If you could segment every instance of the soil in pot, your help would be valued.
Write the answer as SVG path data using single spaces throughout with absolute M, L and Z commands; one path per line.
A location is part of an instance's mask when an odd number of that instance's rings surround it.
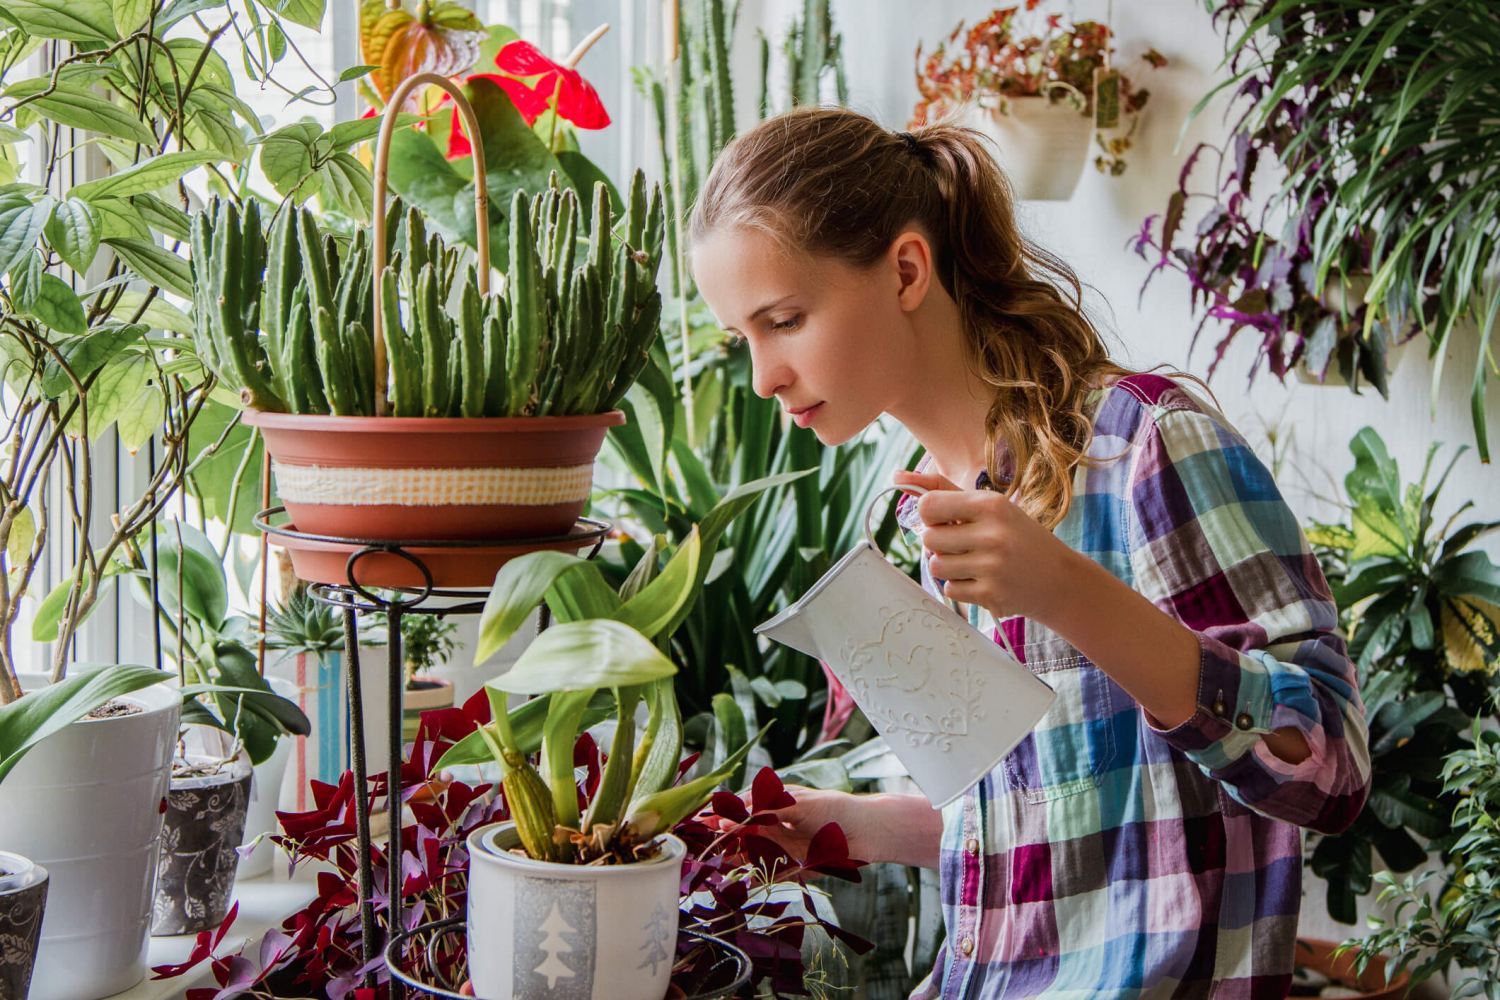
M 239 856 L 236 850 L 242 840 L 253 770 L 242 756 L 209 773 L 174 774 L 163 819 L 151 934 L 157 936 L 190 933 L 218 927 L 228 910 Z M 189 764 L 205 765 L 208 758 L 190 758 Z
M 46 870 L 17 855 L 0 852 L 0 1000 L 24 1000 L 28 993 L 39 941 L 48 888 L 48 876 Z
M 138 706 L 120 699 L 115 699 L 93 710 L 83 717 L 85 721 L 100 720 L 124 717 L 140 713 L 142 709 Z

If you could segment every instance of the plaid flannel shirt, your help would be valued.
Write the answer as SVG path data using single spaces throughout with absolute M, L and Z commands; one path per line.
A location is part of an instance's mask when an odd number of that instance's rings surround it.
M 1168 732 L 1155 728 L 1130 696 L 1061 637 L 1033 621 L 1013 618 L 999 624 L 1029 667 L 1057 691 L 1057 700 L 1036 728 L 989 776 L 945 811 L 940 866 L 947 940 L 931 974 L 912 995 L 919 1000 L 1172 997 L 1256 1000 L 1288 995 L 1301 892 L 1302 827 L 1332 833 L 1348 827 L 1363 806 L 1369 779 L 1367 733 L 1355 673 L 1336 628 L 1336 610 L 1320 567 L 1266 468 L 1222 417 L 1168 378 L 1134 374 L 1097 395 L 1091 458 L 1116 460 L 1075 471 L 1073 504 L 1055 533 L 1197 633 L 1202 650 L 1196 715 Z M 1288 725 L 1304 734 L 1312 754 L 1302 764 L 1288 764 L 1267 751 L 1261 734 Z M 970 621 L 993 636 L 997 623 L 982 609 L 970 607 Z M 914 502 L 905 499 L 897 517 L 909 531 L 918 525 Z M 923 586 L 942 597 L 923 560 Z

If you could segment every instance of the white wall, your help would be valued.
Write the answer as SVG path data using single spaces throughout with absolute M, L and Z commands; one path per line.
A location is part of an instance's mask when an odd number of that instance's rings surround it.
M 1201 139 L 1219 144 L 1227 133 L 1221 104 L 1211 106 L 1191 124 L 1178 149 L 1178 135 L 1191 108 L 1215 84 L 1224 46 L 1200 0 L 1114 0 L 1112 22 L 1118 38 L 1117 64 L 1152 94 L 1122 178 L 1099 175 L 1090 164 L 1070 202 L 1024 202 L 1019 212 L 1029 234 L 1062 255 L 1098 293 L 1094 308 L 1117 335 L 1119 358 L 1143 369 L 1165 362 L 1204 377 L 1221 329 L 1212 323 L 1189 358 L 1189 342 L 1197 320 L 1190 312 L 1187 279 L 1168 271 L 1157 275 L 1143 299 L 1136 303 L 1149 265 L 1126 248 L 1146 216 L 1163 212 L 1187 153 Z M 1335 512 L 1312 495 L 1331 496 L 1352 464 L 1347 442 L 1362 426 L 1371 425 L 1383 436 L 1407 478 L 1418 476 L 1429 442 L 1473 443 L 1467 392 L 1477 337 L 1461 330 L 1447 364 L 1434 418 L 1425 343 L 1415 342 L 1392 380 L 1390 403 L 1370 389 L 1357 398 L 1344 388 L 1278 382 L 1263 371 L 1247 390 L 1246 379 L 1254 346 L 1247 337 L 1230 351 L 1211 384 L 1228 418 L 1268 457 L 1262 421 L 1279 423 L 1283 437 L 1290 433 L 1293 450 L 1280 475 L 1281 487 L 1300 517 L 1332 517 Z M 953 0 L 833 0 L 835 29 L 843 34 L 852 106 L 893 128 L 904 128 L 915 102 L 914 54 L 919 40 L 929 50 L 962 20 L 969 23 L 988 14 L 991 4 Z M 1493 467 L 1480 465 L 1472 448 L 1456 469 L 1445 492 L 1450 510 L 1464 499 L 1475 500 L 1474 516 L 1500 520 L 1500 478 Z M 752 47 L 755 13 L 771 37 L 779 38 L 801 0 L 748 0 L 736 41 L 743 51 Z M 1106 17 L 1108 0 L 1077 0 L 1046 5 L 1080 19 Z M 1500 448 L 1500 391 L 1491 391 L 1487 406 L 1497 453 Z M 1150 46 L 1169 58 L 1168 67 L 1152 71 L 1139 56 Z M 748 68 L 737 78 L 744 93 L 751 79 Z M 1183 225 L 1188 231 L 1197 219 L 1191 214 Z M 754 112 L 742 101 L 741 117 Z M 1213 184 L 1200 168 L 1203 187 Z

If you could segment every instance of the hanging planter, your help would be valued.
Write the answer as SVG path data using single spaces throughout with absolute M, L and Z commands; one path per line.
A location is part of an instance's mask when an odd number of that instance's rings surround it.
M 1067 104 L 1040 96 L 1012 98 L 1008 103 L 1008 111 L 975 105 L 966 113 L 965 122 L 994 141 L 1000 165 L 1011 182 L 1017 200 L 1068 201 L 1076 188 L 1087 162 L 1093 131 L 1093 120 Z
M 185 762 L 196 770 L 173 775 L 163 817 L 151 930 L 153 936 L 193 933 L 217 927 L 228 912 L 239 856 L 237 852 L 244 830 L 253 772 L 250 762 L 241 756 L 216 768 L 204 757 Z
M 0 998 L 22 1000 L 27 997 L 39 942 L 48 886 L 47 870 L 18 855 L 0 852 Z
M 243 420 L 263 433 L 280 496 L 292 521 L 281 537 L 302 580 L 348 583 L 347 558 L 370 542 L 398 543 L 428 564 L 438 587 L 486 585 L 506 559 L 542 547 L 576 551 L 595 537 L 570 537 L 592 490 L 594 463 L 608 428 L 626 420 L 617 405 L 646 364 L 659 323 L 661 297 L 654 284 L 665 226 L 659 190 L 648 199 L 644 176 L 638 170 L 615 238 L 609 192 L 600 182 L 587 206 L 558 180 L 533 198 L 518 190 L 508 207 L 509 262 L 504 291 L 490 293 L 489 212 L 483 144 L 473 143 L 478 263 L 462 269 L 460 250 L 427 233 L 419 211 L 378 210 L 341 255 L 305 209 L 284 208 L 265 233 L 252 202 L 243 214 L 227 201 L 200 216 L 193 233 L 197 343 L 203 357 L 248 407 Z M 451 95 L 470 135 L 478 135 L 478 120 L 457 84 L 427 72 L 404 80 L 388 104 L 375 154 L 374 203 L 385 206 L 390 146 L 406 96 L 417 86 L 436 85 Z M 390 552 L 359 562 L 358 582 L 364 586 L 425 586 L 418 567 Z M 486 547 L 442 545 L 488 541 Z M 264 281 L 252 270 L 264 259 Z

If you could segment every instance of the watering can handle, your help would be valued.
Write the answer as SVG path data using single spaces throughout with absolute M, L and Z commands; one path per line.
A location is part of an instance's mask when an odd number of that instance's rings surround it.
M 909 484 L 900 486 L 892 486 L 881 490 L 873 497 L 865 515 L 864 526 L 866 539 L 872 548 L 877 552 L 881 551 L 879 545 L 874 541 L 871 519 L 877 504 L 881 497 L 893 492 L 905 492 L 914 493 L 919 496 L 928 492 L 927 488 Z

